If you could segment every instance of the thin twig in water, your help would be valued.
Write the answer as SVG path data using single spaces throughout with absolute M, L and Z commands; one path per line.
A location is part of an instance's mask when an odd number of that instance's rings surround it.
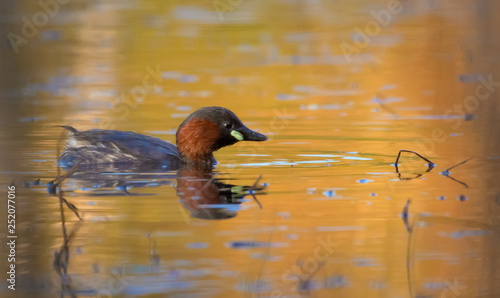
M 424 157 L 418 153 L 414 151 L 401 149 L 399 152 L 394 165 L 397 173 L 400 180 L 410 180 L 418 178 L 422 176 L 422 174 L 418 174 L 418 172 L 415 177 L 409 178 L 402 178 L 402 174 L 399 171 L 398 163 L 402 152 L 406 152 L 413 153 L 422 159 L 428 162 L 428 168 L 426 172 L 430 172 L 435 166 L 435 164 L 428 159 Z
M 465 183 L 452 177 L 448 175 L 443 175 L 448 178 L 449 178 L 458 183 L 462 184 L 465 188 L 469 188 L 468 184 Z
M 60 186 L 58 192 L 62 229 L 64 239 L 64 243 L 62 247 L 60 252 L 56 253 L 55 261 L 54 262 L 54 266 L 58 269 L 58 274 L 60 275 L 63 282 L 62 289 L 62 295 L 64 295 L 65 290 L 70 282 L 69 276 L 67 274 L 67 265 L 69 260 L 69 256 L 68 251 L 63 248 L 67 248 L 68 242 L 67 243 L 68 236 L 66 231 L 65 222 L 64 210 L 63 206 L 63 202 L 67 203 L 63 196 L 63 192 Z M 56 150 L 57 154 L 57 179 L 60 179 L 61 175 L 61 171 L 59 166 L 60 152 L 60 142 L 62 138 L 63 133 L 58 141 Z M 63 263 L 61 263 L 61 258 L 64 252 L 65 257 Z M 65 179 L 61 179 L 59 183 Z M 74 297 L 74 295 L 71 296 Z
M 406 152 L 415 154 L 416 155 L 427 162 L 428 162 L 428 168 L 427 173 L 435 167 L 435 164 L 428 159 L 418 153 L 414 151 L 401 149 L 398 154 L 395 164 L 396 172 L 398 172 L 399 174 L 398 163 L 402 152 Z
M 466 188 L 470 187 L 465 183 L 454 178 L 449 175 L 451 174 L 450 170 L 454 168 L 464 164 L 473 158 L 473 157 L 470 158 L 465 160 L 447 169 L 446 169 L 440 173 L 442 175 L 453 180 L 453 181 L 457 182 L 461 184 Z
M 63 231 L 64 235 L 66 235 L 64 223 L 65 223 L 64 214 L 62 207 L 63 202 L 71 210 L 72 210 L 79 219 L 82 220 L 78 212 L 78 208 L 74 205 L 68 202 L 63 196 L 63 191 L 61 185 L 62 182 L 69 177 L 75 172 L 76 172 L 79 165 L 80 165 L 81 161 L 74 165 L 65 175 L 61 176 L 60 161 L 60 144 L 62 141 L 64 135 L 63 131 L 58 139 L 56 151 L 57 157 L 57 177 L 52 183 L 52 187 L 55 193 L 57 188 L 59 188 L 57 192 L 59 199 L 61 207 L 61 215 L 63 226 Z
M 59 276 L 61 280 L 61 297 L 65 296 L 66 291 L 69 291 L 71 297 L 76 297 L 75 293 L 71 286 L 71 277 L 68 275 L 67 270 L 69 262 L 69 249 L 71 241 L 79 228 L 82 222 L 80 220 L 73 229 L 69 235 L 66 235 L 65 229 L 63 229 L 63 235 L 64 241 L 59 251 L 56 252 L 54 258 L 53 266 L 56 272 Z M 65 225 L 63 222 L 63 228 Z M 62 221 L 64 220 L 62 216 Z
M 450 170 L 456 167 L 466 163 L 467 162 L 473 158 L 473 157 L 470 158 L 465 160 L 447 169 L 446 169 L 442 172 L 440 173 L 445 176 L 451 175 L 450 174 Z
M 408 232 L 410 233 L 412 232 L 412 228 L 410 224 L 409 223 L 409 207 L 411 203 L 411 199 L 408 199 L 401 214 L 402 219 Z
M 401 173 L 398 172 L 398 176 L 400 180 L 411 180 L 416 179 L 422 176 L 424 174 L 415 174 L 415 176 L 413 177 L 407 177 L 403 178 Z
M 410 297 L 415 297 L 413 291 L 413 286 L 411 277 L 412 277 L 411 271 L 414 266 L 414 260 L 411 256 L 415 256 L 415 243 L 416 236 L 415 236 L 418 232 L 419 228 L 419 224 L 415 224 L 415 229 L 412 229 L 412 233 L 409 233 L 408 236 L 407 248 L 406 257 L 406 268 L 408 287 Z M 418 220 L 418 215 L 417 218 L 413 220 L 415 221 L 413 222 L 418 222 L 415 220 Z
M 254 193 L 254 189 L 255 189 L 258 183 L 262 177 L 262 173 L 257 179 L 253 185 L 251 186 L 249 191 L 255 201 L 258 205 L 260 209 L 262 209 L 262 205 L 261 204 L 257 198 Z
M 58 177 L 54 180 L 49 183 L 51 183 L 53 188 L 55 189 L 61 182 L 68 178 L 74 173 L 78 170 L 78 167 L 81 163 L 81 161 L 80 161 L 75 164 L 72 167 L 69 171 L 64 174 L 65 175 L 59 176 L 59 170 L 58 172 Z M 59 169 L 59 157 L 58 159 L 58 169 Z

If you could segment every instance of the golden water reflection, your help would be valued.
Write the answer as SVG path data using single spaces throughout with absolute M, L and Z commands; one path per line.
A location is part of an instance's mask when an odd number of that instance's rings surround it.
M 458 2 L 449 0 L 399 2 L 402 12 L 390 13 L 388 1 L 219 1 L 232 4 L 217 13 L 214 3 L 147 1 L 73 1 L 59 6 L 59 12 L 15 53 L 8 38 L 1 46 L 1 135 L 3 147 L 2 185 L 14 180 L 27 187 L 19 188 L 19 236 L 27 244 L 19 247 L 18 289 L 21 294 L 49 297 L 62 294 L 81 296 L 226 296 L 287 297 L 302 296 L 333 297 L 498 297 L 498 271 L 499 188 L 496 177 L 499 167 L 499 106 L 498 93 L 500 40 L 497 35 L 499 3 L 493 0 Z M 271 137 L 269 143 L 241 144 L 217 152 L 217 179 L 226 184 L 249 186 L 262 174 L 259 184 L 266 192 L 257 196 L 262 208 L 248 196 L 240 203 L 236 216 L 219 221 L 196 218 L 179 196 L 177 177 L 142 177 L 126 196 L 121 185 L 106 185 L 107 195 L 93 193 L 93 185 L 83 187 L 77 177 L 65 181 L 67 199 L 78 208 L 84 220 L 81 224 L 68 209 L 65 214 L 67 231 L 77 228 L 70 242 L 67 272 L 63 286 L 54 255 L 64 242 L 57 198 L 48 194 L 43 186 L 28 183 L 39 178 L 45 184 L 56 177 L 56 145 L 61 131 L 49 125 L 70 124 L 80 129 L 105 128 L 132 130 L 174 142 L 175 129 L 190 112 L 207 105 L 225 106 L 235 112 L 246 124 Z M 41 9 L 36 2 L 13 3 L 0 3 L 3 34 L 22 34 L 23 16 L 31 17 Z M 400 148 L 417 151 L 438 165 L 429 173 L 423 160 L 405 154 L 400 164 L 404 177 L 421 177 L 400 181 L 392 165 Z M 412 198 L 408 220 L 414 229 L 408 234 L 400 214 L 407 199 Z M 368 35 L 375 19 L 373 12 L 386 18 L 379 33 Z M 470 161 L 451 170 L 451 176 L 468 187 L 439 173 L 471 157 Z

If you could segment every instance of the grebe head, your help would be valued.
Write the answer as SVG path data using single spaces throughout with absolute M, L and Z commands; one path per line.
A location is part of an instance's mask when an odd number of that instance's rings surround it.
M 223 147 L 232 145 L 240 141 L 264 141 L 269 139 L 264 135 L 248 129 L 233 112 L 225 108 L 219 107 L 204 107 L 194 112 L 185 119 L 178 128 L 176 135 L 176 141 L 179 152 L 185 162 L 204 162 L 212 160 L 213 152 Z

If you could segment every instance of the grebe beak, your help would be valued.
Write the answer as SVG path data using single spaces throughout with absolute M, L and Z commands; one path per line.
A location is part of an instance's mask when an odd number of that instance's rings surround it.
M 264 135 L 249 129 L 245 126 L 243 126 L 239 128 L 232 131 L 231 134 L 234 137 L 239 141 L 265 141 L 269 139 Z

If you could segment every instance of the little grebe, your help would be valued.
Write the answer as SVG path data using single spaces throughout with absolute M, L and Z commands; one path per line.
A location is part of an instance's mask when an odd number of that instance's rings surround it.
M 248 129 L 235 114 L 226 108 L 218 107 L 204 107 L 192 113 L 180 125 L 176 134 L 176 146 L 161 139 L 128 131 L 94 129 L 86 131 L 79 131 L 69 126 L 62 126 L 73 134 L 68 140 L 66 148 L 60 159 L 61 166 L 70 167 L 78 163 L 83 165 L 127 163 L 134 162 L 153 162 L 167 168 L 177 168 L 188 165 L 198 168 L 211 168 L 216 162 L 212 153 L 223 147 L 232 145 L 240 141 L 264 141 L 269 139 L 264 135 Z

